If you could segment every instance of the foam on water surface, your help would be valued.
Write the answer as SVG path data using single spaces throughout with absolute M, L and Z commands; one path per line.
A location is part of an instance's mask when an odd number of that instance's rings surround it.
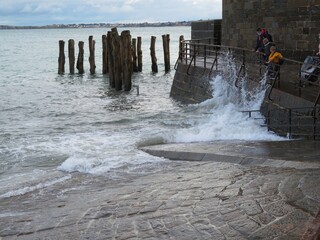
M 228 57 L 226 66 L 230 70 L 227 75 L 212 78 L 213 98 L 200 104 L 182 106 L 169 97 L 174 71 L 165 74 L 163 64 L 159 60 L 159 74 L 151 74 L 151 61 L 149 57 L 144 58 L 143 73 L 133 74 L 133 84 L 139 86 L 140 96 L 134 88 L 131 92 L 116 92 L 109 87 L 109 78 L 100 73 L 101 59 L 101 36 L 106 31 L 99 29 L 54 29 L 52 30 L 40 30 L 2 31 L 0 37 L 0 50 L 6 54 L 0 59 L 1 76 L 0 81 L 0 196 L 7 197 L 26 193 L 69 181 L 70 172 L 80 172 L 95 175 L 108 175 L 117 168 L 123 171 L 136 171 L 146 164 L 163 163 L 164 159 L 151 156 L 139 150 L 139 146 L 171 142 L 190 142 L 239 139 L 244 140 L 277 140 L 282 139 L 260 126 L 263 121 L 251 119 L 239 110 L 259 109 L 265 90 L 262 83 L 261 87 L 247 94 L 245 81 L 240 81 L 241 87 L 235 89 L 234 80 L 236 72 Z M 90 75 L 87 66 L 85 75 L 57 75 L 58 41 L 66 36 L 77 41 L 86 40 L 90 34 L 97 40 L 96 75 Z M 178 57 L 179 35 L 185 35 L 185 39 L 190 39 L 190 27 L 175 27 L 173 28 L 131 28 L 132 36 L 141 35 L 143 40 L 143 55 L 146 56 L 149 51 L 149 44 L 144 40 L 157 33 L 160 40 L 162 34 L 170 34 L 172 60 Z M 158 58 L 162 60 L 162 50 L 159 44 L 157 51 Z M 17 43 L 22 51 L 14 51 Z M 17 42 L 11 39 L 21 39 Z

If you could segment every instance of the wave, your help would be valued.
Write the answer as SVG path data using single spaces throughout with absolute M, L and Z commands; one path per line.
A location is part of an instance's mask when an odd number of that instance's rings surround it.
M 57 169 L 68 172 L 80 172 L 94 174 L 102 174 L 124 166 L 144 164 L 146 163 L 162 161 L 162 159 L 141 153 L 140 147 L 159 144 L 186 142 L 198 142 L 224 140 L 269 141 L 274 141 L 285 140 L 285 138 L 280 137 L 273 133 L 268 131 L 266 127 L 262 127 L 264 120 L 257 120 L 253 118 L 249 118 L 247 113 L 240 112 L 243 110 L 259 109 L 264 97 L 265 89 L 261 86 L 249 92 L 243 89 L 245 85 L 240 88 L 236 88 L 232 81 L 225 81 L 222 76 L 217 76 L 211 80 L 213 92 L 213 98 L 206 101 L 195 105 L 182 106 L 179 111 L 173 112 L 157 112 L 151 119 L 151 116 L 141 122 L 146 123 L 133 127 L 131 125 L 140 118 L 133 118 L 131 122 L 118 122 L 121 124 L 130 125 L 130 128 L 126 127 L 107 135 L 103 133 L 83 136 L 70 142 L 76 143 L 76 147 L 73 151 L 69 152 L 69 158 L 62 163 Z M 263 118 L 258 111 L 255 118 Z
M 20 106 L 15 106 L 13 107 L 5 108 L 0 110 L 0 112 L 1 112 L 16 111 L 22 109 L 28 109 L 26 107 Z
M 37 185 L 25 187 L 12 191 L 10 191 L 4 194 L 0 195 L 0 199 L 4 198 L 8 198 L 10 197 L 23 195 L 27 193 L 31 192 L 48 187 L 49 187 L 56 184 L 62 183 L 70 179 L 71 177 L 70 175 L 60 178 L 56 179 L 42 183 L 38 183 Z
M 259 110 L 264 98 L 265 90 L 265 86 L 262 84 L 255 89 L 247 90 L 245 84 L 240 88 L 235 87 L 232 81 L 232 78 L 224 79 L 223 76 L 217 76 L 211 80 L 213 92 L 213 98 L 199 104 L 188 106 L 188 112 L 190 115 L 187 121 L 196 123 L 190 127 L 179 129 L 176 131 L 169 141 L 178 142 L 196 142 L 222 140 L 263 140 L 274 141 L 285 140 L 284 138 L 280 137 L 273 133 L 268 131 L 266 127 L 262 127 L 264 124 L 263 116 L 259 112 L 255 112 L 254 118 L 249 118 L 247 113 L 243 113 L 242 110 Z

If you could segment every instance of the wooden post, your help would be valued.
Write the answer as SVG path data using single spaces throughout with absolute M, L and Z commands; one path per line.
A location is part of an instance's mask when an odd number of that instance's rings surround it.
M 64 74 L 65 72 L 65 55 L 64 50 L 65 42 L 62 40 L 60 40 L 59 43 L 59 50 L 58 67 L 58 74 Z
M 185 54 L 184 41 L 184 37 L 182 34 L 179 38 L 179 60 L 182 62 L 183 59 Z
M 151 39 L 150 53 L 152 62 L 152 72 L 156 73 L 158 72 L 158 68 L 156 55 L 155 48 L 156 37 L 154 36 L 152 36 Z
M 141 46 L 142 48 L 142 39 L 143 38 L 139 37 L 137 39 L 137 46 L 138 62 L 138 72 L 142 72 L 142 51 Z
M 103 74 L 107 74 L 108 72 L 108 60 L 107 43 L 107 37 L 106 35 L 102 35 L 102 72 Z
M 79 50 L 77 62 L 76 68 L 77 66 L 78 72 L 79 74 L 83 74 L 84 72 L 83 61 L 84 63 L 84 42 L 82 41 L 81 40 L 78 44 Z
M 109 83 L 112 88 L 115 88 L 115 84 L 114 69 L 113 51 L 112 44 L 112 32 L 110 31 L 108 31 L 107 36 L 107 50 L 108 60 L 109 78 Z
M 170 35 L 168 34 L 164 35 L 162 35 L 163 44 L 164 56 L 165 72 L 166 72 L 170 71 L 170 51 L 169 49 Z
M 112 56 L 114 64 L 113 68 L 114 72 L 115 89 L 116 91 L 120 91 L 122 88 L 122 76 L 121 55 L 121 42 L 120 37 L 118 33 L 117 28 L 112 28 L 111 40 L 112 48 Z
M 131 38 L 130 31 L 123 31 L 121 34 L 121 45 L 122 65 L 122 72 L 124 88 L 125 91 L 130 91 L 132 87 L 132 83 L 131 79 L 132 73 L 132 68 L 133 64 L 132 59 Z
M 93 36 L 89 36 L 89 56 L 90 72 L 91 74 L 95 74 L 95 67 L 96 69 L 95 62 L 95 41 L 93 40 Z
M 69 64 L 69 68 L 70 74 L 74 74 L 75 56 L 75 48 L 74 50 L 75 41 L 72 39 L 71 38 L 68 42 L 68 50 Z
M 91 74 L 95 74 L 95 67 L 96 69 L 95 62 L 95 41 L 93 40 L 93 36 L 89 36 L 89 52 L 90 56 L 89 54 L 90 71 Z
M 133 54 L 132 52 L 133 58 L 133 72 L 138 72 L 137 59 L 137 43 L 136 38 L 133 38 L 132 41 L 132 48 Z

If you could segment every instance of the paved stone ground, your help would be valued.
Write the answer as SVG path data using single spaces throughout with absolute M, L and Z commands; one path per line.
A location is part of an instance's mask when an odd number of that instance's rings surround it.
M 303 239 L 315 239 L 319 236 L 320 214 L 320 168 L 313 159 L 309 158 L 313 166 L 303 162 L 299 165 L 306 165 L 300 169 L 285 166 L 283 159 L 280 165 L 261 166 L 257 164 L 243 165 L 210 161 L 168 161 L 149 169 L 145 169 L 144 173 L 119 174 L 117 178 L 109 178 L 105 176 L 90 176 L 76 173 L 68 182 L 23 195 L 0 200 L 0 239 L 140 239 Z M 173 146 L 177 152 L 177 146 Z

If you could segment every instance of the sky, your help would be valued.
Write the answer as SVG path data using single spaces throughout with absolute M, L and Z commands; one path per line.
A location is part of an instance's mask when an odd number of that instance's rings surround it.
M 153 22 L 181 21 L 217 19 L 222 19 L 222 0 L 62 0 L 0 0 L 0 25 L 23 26 L 40 26 L 52 24 L 109 23 L 130 23 Z

